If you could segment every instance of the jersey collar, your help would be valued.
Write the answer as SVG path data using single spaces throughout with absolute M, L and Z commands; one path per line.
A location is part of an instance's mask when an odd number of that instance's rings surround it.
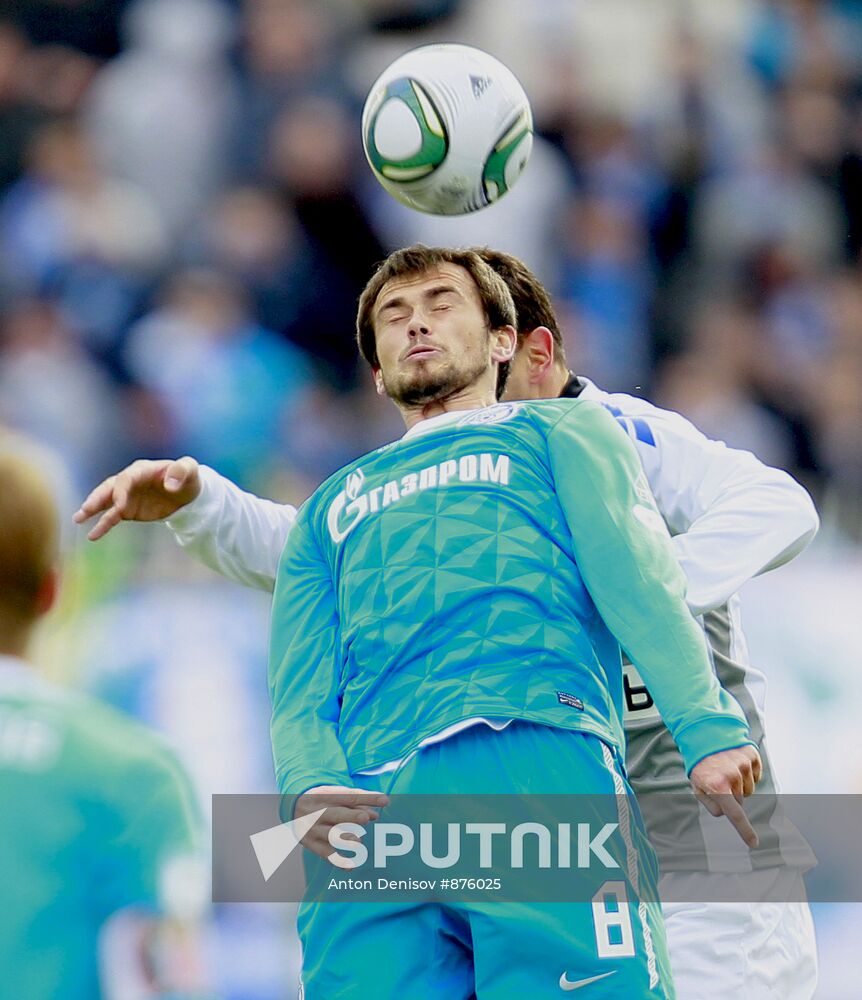
M 471 414 L 478 412 L 480 408 L 471 408 L 471 409 L 451 411 L 440 414 L 436 416 L 424 419 L 406 431 L 401 440 L 413 438 L 419 436 L 455 422 Z
M 34 668 L 19 658 L 0 653 L 0 694 L 30 689 L 43 683 L 42 679 Z
M 421 421 L 406 431 L 401 440 L 411 439 L 433 431 L 479 411 L 480 407 L 467 410 L 450 411 Z M 570 377 L 560 394 L 560 398 L 574 398 L 597 399 L 601 397 L 601 391 L 593 382 L 570 371 Z

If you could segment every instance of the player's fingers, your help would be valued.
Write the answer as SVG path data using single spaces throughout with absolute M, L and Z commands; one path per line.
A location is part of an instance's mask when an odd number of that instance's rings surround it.
M 758 847 L 759 839 L 741 805 L 732 796 L 723 796 L 718 800 L 721 810 L 730 821 L 745 843 L 751 848 Z
M 188 455 L 170 463 L 165 472 L 164 481 L 164 487 L 169 492 L 178 492 L 197 473 L 198 465 L 197 461 Z
M 98 485 L 95 489 L 91 491 L 73 516 L 73 520 L 79 524 L 105 509 L 111 503 L 116 476 L 111 476 Z
M 113 506 L 121 515 L 125 513 L 128 506 L 129 494 L 133 484 L 129 482 L 129 478 L 119 477 L 114 487 L 113 502 Z
M 752 765 L 753 778 L 755 783 L 758 783 L 761 779 L 763 770 L 762 765 L 762 761 L 759 753 L 756 752 Z
M 696 788 L 695 793 L 696 798 L 700 801 L 712 816 L 717 817 L 722 816 L 722 810 L 711 798 L 708 794 Z
M 137 460 L 117 476 L 113 491 L 113 504 L 124 514 L 128 512 L 130 498 L 141 487 L 145 488 L 161 480 L 165 469 L 170 464 L 169 460 L 156 461 L 152 460 Z
M 337 805 L 327 806 L 326 811 L 315 826 L 330 827 L 343 823 L 356 823 L 365 826 L 373 819 L 379 818 L 379 814 L 375 810 L 367 809 L 359 809 L 352 807 Z
M 714 778 L 703 786 L 703 790 L 707 795 L 719 800 L 725 797 L 733 797 L 741 804 L 744 797 L 744 779 L 740 765 L 734 765 L 732 770 Z
M 750 764 L 740 768 L 743 787 L 743 797 L 751 796 L 755 791 L 756 781 L 754 774 L 754 767 Z
M 354 821 L 364 826 L 373 821 L 379 819 L 379 813 L 373 810 L 361 808 L 354 811 L 356 817 Z
M 328 840 L 325 834 L 315 833 L 308 833 L 302 842 L 303 846 L 321 858 L 326 859 L 333 853 L 333 849 Z
M 96 524 L 89 532 L 87 536 L 90 541 L 96 541 L 103 537 L 114 527 L 123 520 L 122 513 L 115 507 L 111 507 L 99 520 Z
M 339 867 L 348 868 L 355 867 L 359 862 L 350 854 L 341 855 L 330 841 L 331 826 L 316 824 L 314 828 L 304 837 L 302 842 L 305 847 L 320 857 Z M 361 839 L 352 833 L 339 831 L 339 839 L 344 842 L 358 843 Z
M 359 789 L 353 789 L 343 793 L 339 793 L 337 797 L 337 802 L 342 805 L 351 806 L 375 806 L 382 807 L 388 804 L 389 800 L 388 796 L 383 793 Z

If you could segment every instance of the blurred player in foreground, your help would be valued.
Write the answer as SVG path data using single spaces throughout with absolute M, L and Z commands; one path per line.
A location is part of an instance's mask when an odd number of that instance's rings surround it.
M 623 744 L 619 639 L 639 666 L 682 749 L 696 792 L 754 841 L 738 799 L 752 791 L 761 766 L 738 705 L 720 689 L 710 668 L 703 639 L 683 600 L 683 578 L 629 442 L 606 410 L 590 401 L 513 404 L 488 410 L 515 347 L 514 308 L 506 285 L 473 253 L 416 250 L 393 254 L 371 281 L 360 304 L 360 345 L 379 390 L 395 400 L 409 428 L 404 439 L 353 464 L 328 481 L 302 509 L 285 548 L 275 594 L 271 668 L 274 752 L 280 791 L 298 797 L 297 815 L 339 802 L 329 796 L 349 789 L 358 797 L 354 809 L 333 808 L 326 825 L 354 816 L 364 822 L 384 798 L 363 797 L 363 791 L 621 792 L 627 785 L 618 754 Z M 551 996 L 575 986 L 570 976 L 599 973 L 593 996 L 673 996 L 656 908 L 635 901 L 618 907 L 631 950 L 606 947 L 586 905 L 499 906 L 489 915 L 469 906 L 410 908 L 303 905 L 304 976 L 309 996 L 439 996 L 443 976 L 450 996 Z M 633 842 L 641 847 L 641 885 L 650 883 L 650 858 L 638 828 L 623 821 L 619 863 L 627 871 Z M 306 844 L 323 856 L 330 854 L 324 824 Z M 438 948 L 447 971 L 426 969 L 428 948 Z M 392 940 L 414 943 L 394 957 Z
M 765 678 L 748 663 L 736 592 L 748 579 L 779 566 L 796 556 L 817 532 L 818 518 L 807 493 L 784 472 L 766 467 L 751 455 L 709 440 L 681 416 L 629 395 L 608 393 L 568 370 L 556 318 L 546 289 L 522 262 L 500 251 L 478 251 L 505 280 L 513 296 L 518 316 L 518 345 L 504 399 L 576 397 L 598 401 L 610 409 L 634 443 L 686 577 L 688 607 L 703 620 L 717 676 L 743 707 L 755 738 L 762 740 Z M 693 900 L 664 905 L 672 966 L 681 1000 L 718 1000 L 738 996 L 762 1000 L 778 995 L 793 1000 L 809 1000 L 816 986 L 816 950 L 810 913 L 805 903 L 702 903 L 710 884 L 690 884 L 718 866 L 723 889 L 734 880 L 745 880 L 739 899 L 746 899 L 751 879 L 759 880 L 755 890 L 785 892 L 787 899 L 800 899 L 801 874 L 811 861 L 804 850 L 794 859 L 794 839 L 776 834 L 752 851 L 747 874 L 728 873 L 721 868 L 723 839 L 719 823 L 702 810 L 678 808 L 688 782 L 683 762 L 647 690 L 631 664 L 625 667 L 626 766 L 637 794 L 667 793 L 668 810 L 651 816 L 650 835 L 661 861 L 663 890 L 680 900 L 689 889 Z M 89 536 L 98 539 L 123 519 L 150 520 L 169 517 L 168 525 L 189 553 L 236 582 L 272 591 L 283 544 L 296 518 L 296 509 L 251 496 L 189 457 L 176 461 L 138 462 L 98 486 L 83 504 L 76 519 L 103 514 Z M 758 794 L 753 801 L 753 816 L 769 821 L 775 797 Z M 764 772 L 758 791 L 774 792 L 775 782 L 767 750 L 761 741 Z
M 4 805 L 0 841 L 0 994 L 22 1000 L 139 1000 L 168 996 L 178 999 L 203 996 L 195 924 L 206 901 L 208 883 L 200 859 L 200 824 L 190 785 L 174 757 L 154 734 L 96 702 L 46 682 L 26 659 L 36 625 L 53 605 L 58 585 L 58 518 L 50 489 L 39 467 L 39 456 L 17 438 L 0 438 L 0 799 Z

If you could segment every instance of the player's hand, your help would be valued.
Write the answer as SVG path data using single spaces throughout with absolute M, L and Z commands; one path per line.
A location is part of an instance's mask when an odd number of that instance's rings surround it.
M 762 774 L 762 763 L 758 751 L 751 744 L 707 756 L 698 763 L 692 771 L 690 778 L 695 795 L 713 816 L 726 815 L 745 843 L 752 848 L 758 846 L 759 840 L 744 811 L 742 804 L 743 798 L 752 794 Z
M 106 479 L 90 493 L 73 517 L 76 523 L 81 524 L 98 513 L 102 515 L 86 536 L 92 541 L 100 539 L 122 521 L 152 521 L 166 518 L 196 498 L 201 491 L 200 466 L 194 458 L 187 456 L 176 460 L 137 460 L 115 475 Z
M 294 818 L 297 819 L 325 808 L 325 812 L 301 842 L 306 848 L 324 859 L 328 859 L 335 851 L 328 839 L 331 828 L 340 823 L 353 823 L 365 826 L 379 818 L 379 809 L 388 804 L 389 800 L 385 794 L 344 786 L 321 785 L 310 789 L 299 797 L 294 808 Z M 352 839 L 350 835 L 345 835 L 345 839 Z

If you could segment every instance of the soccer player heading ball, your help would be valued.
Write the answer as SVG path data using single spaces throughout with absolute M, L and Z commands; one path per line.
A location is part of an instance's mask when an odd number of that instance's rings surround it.
M 290 529 L 275 595 L 272 670 L 274 748 L 281 788 L 302 795 L 296 812 L 312 811 L 327 801 L 323 784 L 357 789 L 357 796 L 396 791 L 607 791 L 622 788 L 618 639 L 627 650 L 683 752 L 678 769 L 713 811 L 725 802 L 744 836 L 752 833 L 732 796 L 750 792 L 760 767 L 737 704 L 717 687 L 700 634 L 682 598 L 683 582 L 669 540 L 660 529 L 634 452 L 604 402 L 634 438 L 664 516 L 682 536 L 676 551 L 692 579 L 688 603 L 698 612 L 725 603 L 746 579 L 793 557 L 813 535 L 817 521 L 809 500 L 787 476 L 702 438 L 681 418 L 629 397 L 609 396 L 555 363 L 556 329 L 542 289 L 518 260 L 485 252 L 518 297 L 522 333 L 513 373 L 519 395 L 578 395 L 580 399 L 489 409 L 515 346 L 514 313 L 505 288 L 475 255 L 417 249 L 393 255 L 369 284 L 360 306 L 359 339 L 380 391 L 395 398 L 410 428 L 404 439 L 357 462 L 328 481 L 299 513 L 242 495 L 191 461 L 136 464 L 92 492 L 78 518 L 105 511 L 90 537 L 99 537 L 125 516 L 152 520 L 198 498 L 173 522 L 205 559 L 238 580 L 271 587 L 279 543 Z M 343 913 L 311 904 L 302 913 L 307 996 L 441 996 L 437 975 L 449 969 L 446 996 L 559 996 L 560 985 L 608 972 L 587 907 L 496 908 L 492 925 L 470 908 L 410 911 L 344 906 Z M 619 961 L 613 976 L 590 985 L 594 996 L 672 996 L 661 931 L 653 908 L 629 907 L 634 953 Z M 732 572 L 709 565 L 712 510 L 725 526 L 730 514 L 740 551 Z M 716 984 L 737 980 L 740 965 L 717 962 Z M 662 722 L 651 713 L 647 723 L 661 743 Z M 671 446 L 686 454 L 668 469 Z M 427 954 L 440 954 L 442 966 L 428 969 Z M 322 837 L 310 846 L 329 852 Z

